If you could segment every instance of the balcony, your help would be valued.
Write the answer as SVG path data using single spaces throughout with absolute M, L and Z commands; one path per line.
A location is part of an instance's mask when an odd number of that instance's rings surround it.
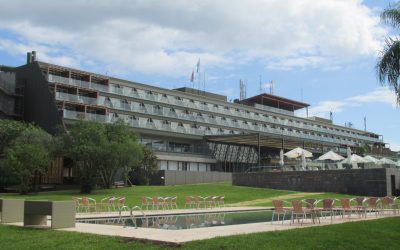
M 261 118 L 253 113 L 233 110 L 226 111 L 228 110 L 218 107 L 213 107 L 208 104 L 204 104 L 189 102 L 183 100 L 179 100 L 170 96 L 156 95 L 153 93 L 148 93 L 132 88 L 122 86 L 120 87 L 110 87 L 94 83 L 52 75 L 48 75 L 48 82 L 58 82 L 74 86 L 98 90 L 107 93 L 111 93 L 157 102 L 161 102 L 181 107 L 187 107 L 199 109 L 201 111 L 209 111 L 224 114 L 234 115 L 243 118 L 243 117 L 257 121 L 261 120 L 269 123 L 284 126 L 291 126 L 297 128 L 306 129 L 311 131 L 332 134 L 374 142 L 382 142 L 381 139 L 358 135 L 354 135 L 339 131 L 335 131 L 327 129 L 288 121 L 288 120 L 275 119 L 270 116 Z M 230 126 L 224 122 L 220 122 L 213 118 L 204 118 L 204 116 L 194 116 L 175 112 L 175 114 L 171 112 L 155 112 L 154 110 L 143 108 L 136 109 L 135 107 L 122 106 L 115 103 L 111 106 L 107 106 L 123 110 L 133 111 L 160 116 L 164 116 L 179 119 L 210 123 L 210 124 L 228 126 Z M 231 123 L 230 127 L 258 131 L 263 130 L 256 126 L 242 126 L 237 123 Z M 327 141 L 338 143 L 343 143 L 348 144 L 348 142 L 344 140 L 333 140 L 328 138 L 320 137 L 318 140 Z M 95 105 L 93 100 L 83 100 L 77 100 L 88 104 Z M 296 135 L 296 137 L 300 137 L 304 134 Z
M 80 112 L 64 109 L 63 112 L 63 117 L 67 119 L 82 120 L 89 120 L 103 123 L 107 123 L 111 121 L 110 120 L 108 117 L 109 116 L 95 114 L 89 113 Z
M 60 92 L 56 92 L 55 95 L 56 100 L 73 102 L 82 104 L 93 105 L 99 105 L 98 100 L 95 98 L 70 94 Z

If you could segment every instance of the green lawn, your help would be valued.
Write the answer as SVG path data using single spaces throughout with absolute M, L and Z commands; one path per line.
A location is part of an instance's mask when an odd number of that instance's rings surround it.
M 172 246 L 149 243 L 141 241 L 132 241 L 121 238 L 52 230 L 43 230 L 0 225 L 0 249 L 7 249 L 117 249 L 180 249 L 184 250 L 201 249 L 249 249 L 253 250 L 257 249 L 386 249 L 399 249 L 400 239 L 400 218 L 386 218 L 372 221 L 354 222 L 342 224 L 275 232 L 252 234 L 218 238 L 188 243 L 182 246 Z
M 0 249 L 131 249 L 253 249 L 383 249 L 398 249 L 400 244 L 400 218 L 388 218 L 372 221 L 354 222 L 338 225 L 311 228 L 297 229 L 286 231 L 263 233 L 226 237 L 188 243 L 180 247 L 156 244 L 142 241 L 132 241 L 117 237 L 112 237 L 51 230 L 43 230 L 0 225 Z M 276 190 L 270 189 L 233 186 L 229 183 L 217 183 L 213 184 L 180 185 L 172 186 L 138 186 L 127 188 L 120 188 L 105 190 L 96 190 L 89 196 L 99 200 L 107 196 L 126 196 L 128 205 L 140 205 L 140 196 L 172 196 L 177 195 L 179 206 L 183 207 L 183 197 L 190 195 L 210 196 L 215 195 L 225 195 L 227 204 L 239 206 L 271 206 L 272 199 L 282 199 L 287 200 L 311 198 L 335 198 L 346 197 L 347 195 L 328 193 L 310 193 Z M 58 191 L 21 196 L 14 194 L 0 194 L 0 198 L 46 199 L 51 200 L 69 200 L 73 197 L 83 196 L 76 190 L 71 191 Z
M 347 195 L 324 193 L 319 194 L 277 190 L 271 189 L 234 186 L 229 183 L 215 183 L 213 184 L 176 185 L 174 186 L 139 186 L 120 188 L 96 190 L 88 196 L 94 198 L 98 201 L 105 197 L 110 196 L 126 197 L 126 202 L 129 206 L 140 205 L 140 196 L 178 196 L 178 204 L 181 209 L 184 205 L 184 196 L 203 196 L 224 195 L 227 204 L 231 204 L 249 206 L 272 206 L 271 199 L 278 198 L 288 200 L 310 198 L 323 198 L 330 197 L 339 198 Z M 72 197 L 80 197 L 82 196 L 77 189 L 72 191 L 64 191 L 46 192 L 21 196 L 17 194 L 0 194 L 0 198 L 18 198 L 34 200 L 71 200 Z

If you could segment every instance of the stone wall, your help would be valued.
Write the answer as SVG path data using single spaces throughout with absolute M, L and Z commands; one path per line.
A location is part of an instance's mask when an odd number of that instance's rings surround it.
M 160 170 L 156 175 L 152 176 L 151 181 L 151 185 L 174 185 L 191 184 L 202 183 L 223 182 L 232 182 L 232 173 L 220 172 L 200 172 L 182 171 Z
M 338 170 L 314 171 L 301 171 L 279 172 L 253 173 L 233 173 L 232 180 L 233 185 L 270 188 L 275 189 L 309 192 L 330 192 L 356 195 L 375 196 L 381 197 L 388 195 L 392 195 L 392 185 L 391 180 L 393 175 L 395 179 L 395 188 L 398 193 L 400 180 L 400 170 L 396 169 L 390 169 L 381 168 L 377 169 L 360 169 Z

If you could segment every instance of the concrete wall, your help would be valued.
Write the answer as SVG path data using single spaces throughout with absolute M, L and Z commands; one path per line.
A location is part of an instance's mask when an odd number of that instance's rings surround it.
M 232 179 L 233 185 L 259 187 L 288 190 L 311 192 L 330 192 L 350 194 L 354 195 L 377 196 L 381 197 L 388 195 L 392 195 L 391 175 L 394 175 L 396 179 L 396 188 L 398 193 L 400 178 L 400 170 L 394 169 L 388 169 L 383 168 L 379 169 L 361 169 L 339 170 L 313 171 L 274 172 L 260 173 L 234 173 Z
M 16 68 L 17 76 L 16 80 L 18 85 L 24 85 L 24 121 L 33 122 L 41 127 L 50 133 L 56 132 L 56 127 L 62 125 L 62 119 L 56 107 L 53 95 L 51 94 L 46 80 L 42 73 L 38 63 L 34 61 L 34 63 L 29 64 Z
M 161 182 L 158 184 L 165 185 L 176 185 L 187 184 L 206 183 L 219 182 L 228 181 L 232 181 L 232 173 L 218 172 L 201 172 L 179 171 L 174 171 L 166 170 L 164 171 L 159 171 L 163 174 L 157 176 L 157 178 L 163 177 L 163 183 Z

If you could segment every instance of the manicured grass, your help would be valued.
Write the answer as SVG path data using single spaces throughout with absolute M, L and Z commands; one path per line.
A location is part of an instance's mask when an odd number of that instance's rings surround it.
M 388 218 L 371 221 L 355 222 L 319 227 L 315 227 L 285 231 L 280 231 L 268 233 L 261 233 L 237 236 L 225 237 L 202 241 L 193 242 L 185 245 L 185 249 L 399 249 L 400 239 L 400 218 Z
M 346 196 L 346 195 L 326 193 L 319 194 L 309 193 L 302 193 L 291 191 L 286 191 L 270 189 L 233 186 L 231 183 L 215 183 L 211 184 L 180 185 L 170 186 L 138 186 L 121 188 L 94 190 L 93 193 L 87 196 L 94 198 L 98 201 L 108 196 L 126 197 L 126 202 L 128 206 L 140 205 L 140 196 L 178 196 L 178 204 L 181 209 L 184 205 L 184 196 L 203 196 L 224 195 L 227 204 L 234 204 L 248 206 L 272 206 L 271 199 L 278 198 L 288 200 L 310 198 L 318 198 L 333 197 L 337 198 Z M 17 194 L 0 194 L 0 198 L 14 198 L 36 200 L 71 200 L 72 197 L 82 197 L 78 190 L 62 191 L 46 192 L 21 196 Z
M 371 221 L 353 222 L 342 224 L 292 230 L 224 237 L 188 243 L 182 246 L 172 246 L 128 240 L 121 238 L 52 230 L 47 230 L 24 228 L 10 226 L 0 225 L 0 249 L 119 249 L 180 249 L 184 250 L 201 249 L 249 249 L 253 250 L 257 249 L 386 249 L 398 249 L 400 242 L 400 218 L 387 218 Z

